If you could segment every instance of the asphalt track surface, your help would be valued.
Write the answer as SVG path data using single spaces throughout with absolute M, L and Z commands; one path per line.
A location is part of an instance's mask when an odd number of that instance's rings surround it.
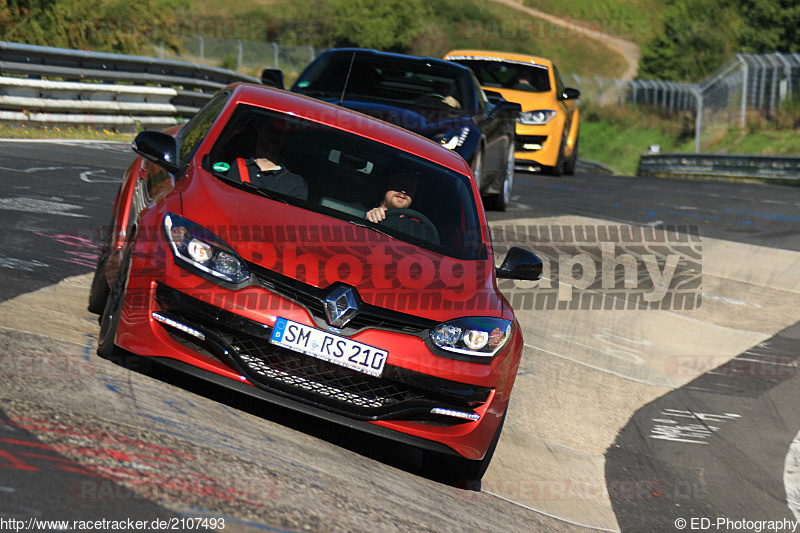
M 755 521 L 794 521 L 800 499 L 800 424 L 797 361 L 800 350 L 800 189 L 756 184 L 597 176 L 553 177 L 517 173 L 514 201 L 506 213 L 489 213 L 497 248 L 520 243 L 547 255 L 556 239 L 543 243 L 541 230 L 588 228 L 635 227 L 673 236 L 670 253 L 663 253 L 664 241 L 635 242 L 624 250 L 682 257 L 681 264 L 700 265 L 701 279 L 692 279 L 688 293 L 702 296 L 695 306 L 650 308 L 577 308 L 558 299 L 556 306 L 521 305 L 518 313 L 527 344 L 504 434 L 480 491 L 464 491 L 423 476 L 414 452 L 228 393 L 157 368 L 123 368 L 95 356 L 97 318 L 85 310 L 99 227 L 107 222 L 119 179 L 132 157 L 128 146 L 104 143 L 0 141 L 0 520 L 173 520 L 179 530 L 189 530 L 187 518 L 224 518 L 227 531 L 677 531 L 681 519 L 709 531 L 755 531 Z M 505 283 L 502 287 L 510 299 L 530 288 Z M 638 265 L 639 282 L 650 272 Z

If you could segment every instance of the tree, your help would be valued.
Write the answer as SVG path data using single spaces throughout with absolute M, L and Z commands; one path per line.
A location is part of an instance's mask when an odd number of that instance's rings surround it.
M 677 81 L 696 81 L 718 68 L 731 56 L 736 48 L 735 33 L 741 22 L 735 7 L 725 0 L 676 0 L 670 5 L 665 19 L 663 32 L 645 45 L 642 50 L 639 72 L 641 78 L 663 79 Z
M 739 13 L 742 20 L 748 22 L 741 27 L 738 37 L 740 51 L 751 53 L 767 53 L 776 52 L 793 53 L 800 52 L 800 36 L 797 31 L 800 26 L 800 4 L 795 0 L 739 0 Z
M 67 48 L 126 53 L 138 53 L 150 37 L 147 30 L 171 17 L 171 10 L 162 5 L 156 8 L 153 0 L 142 0 L 135 2 L 118 0 L 0 0 L 0 39 L 14 42 Z M 165 43 L 169 46 L 175 45 L 168 36 Z
M 334 16 L 334 36 L 338 46 L 354 45 L 361 47 L 400 51 L 408 48 L 423 28 L 430 14 L 424 0 L 338 0 L 332 3 Z
M 672 0 L 666 14 L 663 33 L 643 46 L 639 72 L 641 77 L 683 81 L 698 81 L 718 68 L 736 52 L 762 53 L 783 52 L 800 52 L 800 4 L 793 0 Z

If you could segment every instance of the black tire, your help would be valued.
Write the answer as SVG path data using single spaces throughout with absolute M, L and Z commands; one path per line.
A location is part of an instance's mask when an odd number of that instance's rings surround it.
M 428 474 L 437 479 L 461 488 L 478 491 L 481 487 L 481 480 L 491 461 L 501 434 L 505 419 L 505 412 L 483 459 L 479 460 L 471 460 L 458 457 L 441 455 L 434 452 L 423 452 L 423 467 Z
M 575 174 L 578 157 L 579 144 L 578 139 L 576 139 L 571 156 L 567 162 L 564 167 L 564 174 L 571 176 Z
M 116 279 L 107 296 L 103 312 L 100 318 L 100 331 L 98 335 L 98 341 L 97 354 L 105 358 L 112 358 L 121 352 L 115 344 L 115 340 L 126 289 L 131 260 L 133 245 L 131 244 L 124 255 Z
M 480 146 L 476 151 L 472 161 L 471 168 L 476 185 L 480 193 L 483 186 L 482 182 L 484 177 L 483 168 L 483 151 Z
M 564 142 L 562 138 L 562 142 L 560 146 L 558 155 L 555 166 L 542 166 L 543 173 L 554 176 L 562 176 L 564 173 L 565 162 L 564 161 Z
M 99 315 L 103 313 L 110 290 L 105 273 L 106 257 L 101 256 L 96 267 L 93 278 L 89 296 L 88 307 L 89 312 Z
M 514 146 L 512 143 L 508 151 L 505 171 L 502 176 L 502 181 L 500 184 L 500 193 L 494 196 L 489 203 L 490 208 L 498 211 L 505 212 L 511 200 L 514 178 L 515 169 Z
M 102 245 L 95 270 L 89 295 L 88 310 L 92 313 L 100 315 L 103 313 L 110 289 L 107 279 L 105 268 L 112 248 L 111 237 L 114 219 L 113 214 L 111 220 L 106 228 L 102 229 Z

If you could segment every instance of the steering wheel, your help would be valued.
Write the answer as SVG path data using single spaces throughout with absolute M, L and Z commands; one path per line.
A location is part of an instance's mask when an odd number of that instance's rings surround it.
M 403 226 L 408 227 L 408 225 L 401 223 L 407 221 L 415 224 L 419 224 L 428 228 L 433 238 L 428 240 L 435 243 L 439 243 L 439 238 L 436 226 L 427 216 L 416 210 L 407 208 L 392 208 L 385 211 L 386 219 L 383 221 L 387 226 L 402 230 Z
M 435 99 L 439 101 L 440 101 L 444 100 L 445 96 L 438 93 L 427 93 L 417 98 L 414 102 L 415 103 L 431 99 Z

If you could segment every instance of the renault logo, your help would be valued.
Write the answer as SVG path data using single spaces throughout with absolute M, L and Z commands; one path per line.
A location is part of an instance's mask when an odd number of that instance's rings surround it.
M 357 313 L 359 306 L 355 291 L 351 288 L 344 286 L 339 286 L 331 291 L 326 298 L 325 303 L 325 310 L 328 323 L 336 327 L 342 327 L 348 323 Z

